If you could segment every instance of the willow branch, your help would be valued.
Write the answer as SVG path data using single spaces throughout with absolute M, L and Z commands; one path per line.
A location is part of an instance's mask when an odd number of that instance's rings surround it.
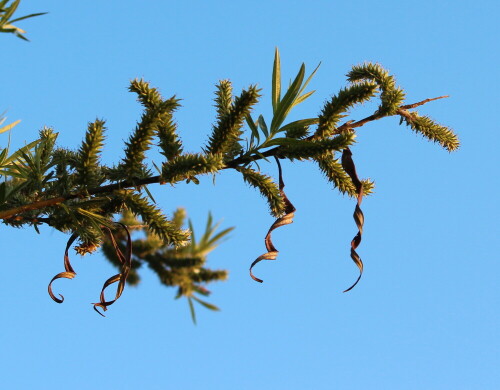
M 87 198 L 91 196 L 106 193 L 111 193 L 116 190 L 135 188 L 145 185 L 158 183 L 163 184 L 161 177 L 158 175 L 142 179 L 126 180 L 119 182 L 89 189 L 84 192 L 80 192 L 43 200 L 20 206 L 8 210 L 0 211 L 0 219 L 9 219 L 28 211 L 39 210 L 60 204 L 66 201 L 78 198 Z M 222 169 L 233 169 L 239 166 L 268 157 L 279 156 L 281 149 L 279 146 L 261 153 L 250 156 L 241 156 L 227 163 Z M 336 129 L 335 133 L 340 133 L 347 130 L 360 127 L 370 122 L 380 119 L 385 116 L 376 113 L 358 121 L 349 121 L 343 124 Z M 399 107 L 397 115 L 403 115 L 406 110 L 417 107 L 432 101 L 448 97 L 447 95 L 434 98 L 426 99 L 422 101 Z M 310 136 L 307 140 L 313 139 Z

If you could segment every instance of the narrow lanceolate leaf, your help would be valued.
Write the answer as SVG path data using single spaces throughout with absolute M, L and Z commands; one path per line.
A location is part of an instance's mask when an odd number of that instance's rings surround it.
M 17 120 L 14 122 L 9 124 L 2 127 L 0 127 L 0 134 L 6 132 L 10 130 L 21 122 L 21 120 Z
M 357 233 L 351 242 L 351 258 L 355 263 L 359 270 L 359 275 L 354 284 L 343 292 L 347 292 L 354 288 L 361 278 L 363 271 L 363 263 L 360 257 L 356 251 L 357 248 L 361 242 L 364 222 L 364 216 L 361 208 L 360 208 L 363 196 L 363 183 L 359 180 L 354 163 L 352 159 L 352 153 L 348 147 L 343 152 L 341 162 L 342 160 L 342 167 L 344 170 L 350 177 L 356 189 L 357 195 L 357 202 L 353 216 L 358 229 Z
M 199 154 L 184 154 L 173 159 L 163 164 L 162 171 L 162 181 L 173 184 L 182 180 L 189 179 L 198 175 L 204 174 L 215 173 L 224 167 L 224 163 L 222 154 L 209 154 L 205 155 Z
M 273 67 L 272 80 L 272 100 L 273 114 L 275 113 L 281 98 L 281 76 L 280 61 L 280 57 L 278 47 L 275 50 L 275 55 Z
M 134 214 L 141 217 L 144 224 L 148 225 L 148 230 L 155 234 L 168 245 L 171 244 L 179 247 L 184 245 L 189 240 L 189 233 L 180 229 L 174 222 L 169 221 L 161 211 L 155 206 L 149 203 L 147 199 L 137 194 L 129 194 L 124 194 L 124 201 L 128 209 Z
M 254 137 L 257 141 L 258 142 L 260 141 L 260 137 L 257 125 L 259 123 L 254 122 L 253 119 L 250 114 L 248 115 L 247 115 L 245 119 L 251 131 L 251 135 L 253 141 Z
M 77 178 L 77 182 L 86 187 L 91 187 L 99 184 L 99 160 L 104 138 L 105 121 L 97 120 L 95 122 L 89 123 L 85 138 L 79 150 L 76 164 Z
M 251 278 L 261 284 L 263 280 L 255 276 L 252 271 L 254 266 L 263 260 L 275 260 L 279 252 L 272 242 L 271 233 L 276 229 L 282 226 L 284 226 L 293 222 L 294 213 L 296 210 L 285 194 L 284 189 L 285 185 L 282 176 L 282 171 L 279 159 L 275 157 L 279 171 L 279 192 L 285 206 L 283 213 L 273 224 L 268 231 L 265 238 L 265 244 L 267 252 L 263 254 L 253 261 L 249 270 Z
M 279 188 L 269 176 L 259 173 L 254 170 L 249 168 L 237 167 L 236 170 L 243 174 L 243 179 L 249 184 L 254 187 L 257 188 L 266 199 L 268 203 L 272 215 L 279 218 L 285 211 L 286 205 Z
M 249 115 L 252 108 L 257 102 L 260 95 L 256 86 L 251 86 L 248 90 L 244 90 L 239 97 L 236 97 L 229 110 L 223 115 L 219 117 L 214 127 L 207 146 L 206 151 L 213 154 L 221 153 L 225 154 L 231 150 L 239 140 L 242 133 L 241 129 L 245 118 Z
M 195 325 L 197 324 L 196 318 L 196 314 L 193 303 L 192 302 L 192 297 L 188 297 L 187 300 L 189 305 L 191 317 L 192 320 Z
M 405 110 L 399 110 L 398 112 L 409 127 L 413 130 L 421 134 L 430 140 L 438 143 L 450 152 L 456 150 L 460 145 L 458 137 L 452 130 L 435 122 L 430 118 L 426 116 L 421 116 L 416 112 L 409 112 Z
M 197 302 L 206 308 L 213 311 L 220 311 L 220 309 L 216 306 L 212 304 L 207 302 L 200 299 L 195 296 L 191 297 Z
M 321 61 L 314 70 L 302 85 L 300 91 L 299 89 L 298 98 L 295 100 L 294 105 L 296 105 L 302 102 L 312 95 L 315 91 L 311 91 L 304 94 L 303 93 L 306 88 L 318 70 L 321 65 Z
M 281 126 L 287 115 L 293 107 L 294 103 L 297 98 L 301 88 L 305 73 L 305 66 L 303 63 L 296 77 L 281 100 L 279 102 L 276 107 L 271 124 L 270 130 L 272 134 L 275 134 Z
M 343 114 L 347 112 L 350 108 L 357 104 L 367 101 L 374 96 L 377 89 L 377 84 L 373 82 L 361 82 L 350 86 L 343 89 L 328 102 L 324 106 L 319 116 L 319 122 L 318 127 L 313 138 L 322 138 L 334 134 L 338 123 L 344 116 Z
M 395 79 L 388 71 L 378 64 L 368 63 L 354 66 L 351 71 L 347 75 L 349 82 L 357 82 L 363 80 L 370 80 L 377 83 L 381 91 L 381 104 L 378 110 L 378 114 L 385 115 L 394 115 L 399 107 L 404 101 L 405 95 L 402 89 L 396 86 Z
M 306 119 L 303 119 L 291 122 L 284 126 L 280 128 L 279 132 L 288 132 L 297 128 L 301 128 L 308 127 L 312 125 L 320 123 L 319 122 L 319 118 L 310 118 Z M 297 137 L 292 137 L 295 138 Z

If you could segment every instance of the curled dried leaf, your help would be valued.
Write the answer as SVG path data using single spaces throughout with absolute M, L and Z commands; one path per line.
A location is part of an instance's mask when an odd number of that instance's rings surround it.
M 354 284 L 343 292 L 347 292 L 354 288 L 361 278 L 363 271 L 363 263 L 359 255 L 357 254 L 356 249 L 361 242 L 364 222 L 364 216 L 360 207 L 363 196 L 363 185 L 357 175 L 355 165 L 352 159 L 352 153 L 348 147 L 343 152 L 341 161 L 343 169 L 350 177 L 356 189 L 357 195 L 357 202 L 353 216 L 358 229 L 357 233 L 351 242 L 351 257 L 352 259 L 359 269 L 359 275 Z
M 279 174 L 279 190 L 284 202 L 285 208 L 284 215 L 277 219 L 270 228 L 265 238 L 265 244 L 267 252 L 263 254 L 253 261 L 249 269 L 252 279 L 262 284 L 263 280 L 255 276 L 252 271 L 253 267 L 258 263 L 263 260 L 275 260 L 279 252 L 274 245 L 272 241 L 271 236 L 272 231 L 282 226 L 289 224 L 293 222 L 294 213 L 296 210 L 292 203 L 290 202 L 285 193 L 284 190 L 285 185 L 282 176 L 282 171 L 281 166 L 277 157 L 275 157 L 278 166 Z
M 59 273 L 53 277 L 48 286 L 48 292 L 50 296 L 55 302 L 60 303 L 64 302 L 64 295 L 59 294 L 60 298 L 58 298 L 53 294 L 52 287 L 52 283 L 56 280 L 62 278 L 73 279 L 76 275 L 76 273 L 72 267 L 70 262 L 68 253 L 69 249 L 78 236 L 78 233 L 73 233 L 69 239 L 67 243 L 64 255 L 64 262 L 65 272 Z
M 121 251 L 112 232 L 109 228 L 104 228 L 110 237 L 112 245 L 116 252 L 117 257 L 122 265 L 120 273 L 109 278 L 103 285 L 100 296 L 100 302 L 94 304 L 94 310 L 102 316 L 105 316 L 98 310 L 99 306 L 103 311 L 107 311 L 107 307 L 111 305 L 122 295 L 128 275 L 132 265 L 132 242 L 129 230 L 124 224 L 118 223 L 125 231 L 127 235 L 126 255 Z M 117 290 L 114 299 L 110 301 L 106 301 L 104 292 L 106 288 L 117 282 L 118 282 Z

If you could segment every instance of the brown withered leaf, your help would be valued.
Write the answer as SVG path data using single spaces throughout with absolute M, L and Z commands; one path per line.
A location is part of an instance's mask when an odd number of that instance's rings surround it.
M 56 280 L 62 278 L 73 279 L 76 275 L 76 273 L 72 267 L 70 262 L 68 253 L 69 249 L 78 236 L 78 233 L 73 233 L 69 239 L 65 250 L 64 257 L 64 262 L 65 272 L 59 273 L 53 277 L 48 286 L 48 292 L 50 296 L 55 302 L 60 303 L 64 302 L 64 295 L 59 294 L 60 298 L 58 298 L 53 294 L 52 287 L 52 283 Z
M 118 223 L 124 229 L 127 235 L 127 247 L 125 256 L 120 249 L 112 232 L 109 228 L 104 228 L 110 237 L 113 246 L 116 252 L 117 257 L 122 265 L 120 273 L 109 278 L 103 285 L 100 295 L 100 302 L 94 304 L 94 310 L 102 316 L 105 315 L 98 310 L 99 306 L 103 311 L 107 311 L 107 307 L 111 305 L 122 295 L 129 272 L 131 268 L 132 259 L 132 242 L 129 230 L 124 224 Z M 117 282 L 118 282 L 117 290 L 114 299 L 110 301 L 106 301 L 104 292 L 107 287 Z
M 363 263 L 359 255 L 357 254 L 356 249 L 361 242 L 364 222 L 364 216 L 360 207 L 363 196 L 363 186 L 357 175 L 355 165 L 352 159 L 352 153 L 349 148 L 343 150 L 341 161 L 343 169 L 350 177 L 357 191 L 357 202 L 353 216 L 353 217 L 358 228 L 358 232 L 352 240 L 351 243 L 351 257 L 359 269 L 360 274 L 354 284 L 343 292 L 347 292 L 354 288 L 361 278 L 363 271 Z
M 253 267 L 258 263 L 263 260 L 275 260 L 279 252 L 274 245 L 272 241 L 271 236 L 272 231 L 282 226 L 289 224 L 293 222 L 294 213 L 296 210 L 292 203 L 290 202 L 285 193 L 284 190 L 285 185 L 282 176 L 282 171 L 279 159 L 275 157 L 278 166 L 279 174 L 279 187 L 280 193 L 284 201 L 285 205 L 285 214 L 274 222 L 270 228 L 265 238 L 265 244 L 267 252 L 258 257 L 256 260 L 254 260 L 250 267 L 250 275 L 252 279 L 262 284 L 263 280 L 255 276 L 252 271 Z

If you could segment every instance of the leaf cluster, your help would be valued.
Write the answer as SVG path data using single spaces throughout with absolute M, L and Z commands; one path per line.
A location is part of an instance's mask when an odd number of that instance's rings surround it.
M 28 42 L 28 39 L 23 35 L 27 32 L 12 23 L 16 23 L 22 20 L 46 14 L 47 13 L 35 13 L 16 18 L 12 18 L 15 12 L 20 4 L 20 0 L 15 0 L 11 2 L 10 0 L 0 0 L 0 33 L 12 33 L 18 37 Z
M 209 212 L 204 233 L 198 241 L 196 237 L 191 219 L 188 223 L 190 234 L 190 240 L 189 244 L 176 248 L 166 245 L 160 237 L 146 228 L 142 220 L 138 220 L 131 211 L 124 211 L 120 222 L 126 225 L 139 237 L 133 240 L 132 245 L 134 249 L 131 269 L 127 282 L 131 285 L 137 285 L 140 281 L 139 270 L 145 266 L 153 271 L 164 286 L 177 288 L 176 300 L 182 297 L 187 299 L 193 321 L 196 323 L 196 316 L 193 301 L 208 309 L 216 311 L 220 309 L 204 299 L 210 295 L 210 291 L 205 287 L 210 283 L 227 280 L 228 274 L 227 270 L 212 270 L 206 266 L 208 254 L 212 251 L 223 241 L 234 228 L 228 228 L 218 231 L 220 223 L 214 223 L 212 216 Z M 118 268 L 122 266 L 110 239 L 105 239 L 103 246 L 103 252 L 108 260 Z M 186 212 L 183 208 L 178 208 L 173 214 L 172 222 L 177 229 L 182 229 L 185 224 Z M 124 251 L 127 243 L 125 231 L 121 230 L 115 236 L 119 248 Z

